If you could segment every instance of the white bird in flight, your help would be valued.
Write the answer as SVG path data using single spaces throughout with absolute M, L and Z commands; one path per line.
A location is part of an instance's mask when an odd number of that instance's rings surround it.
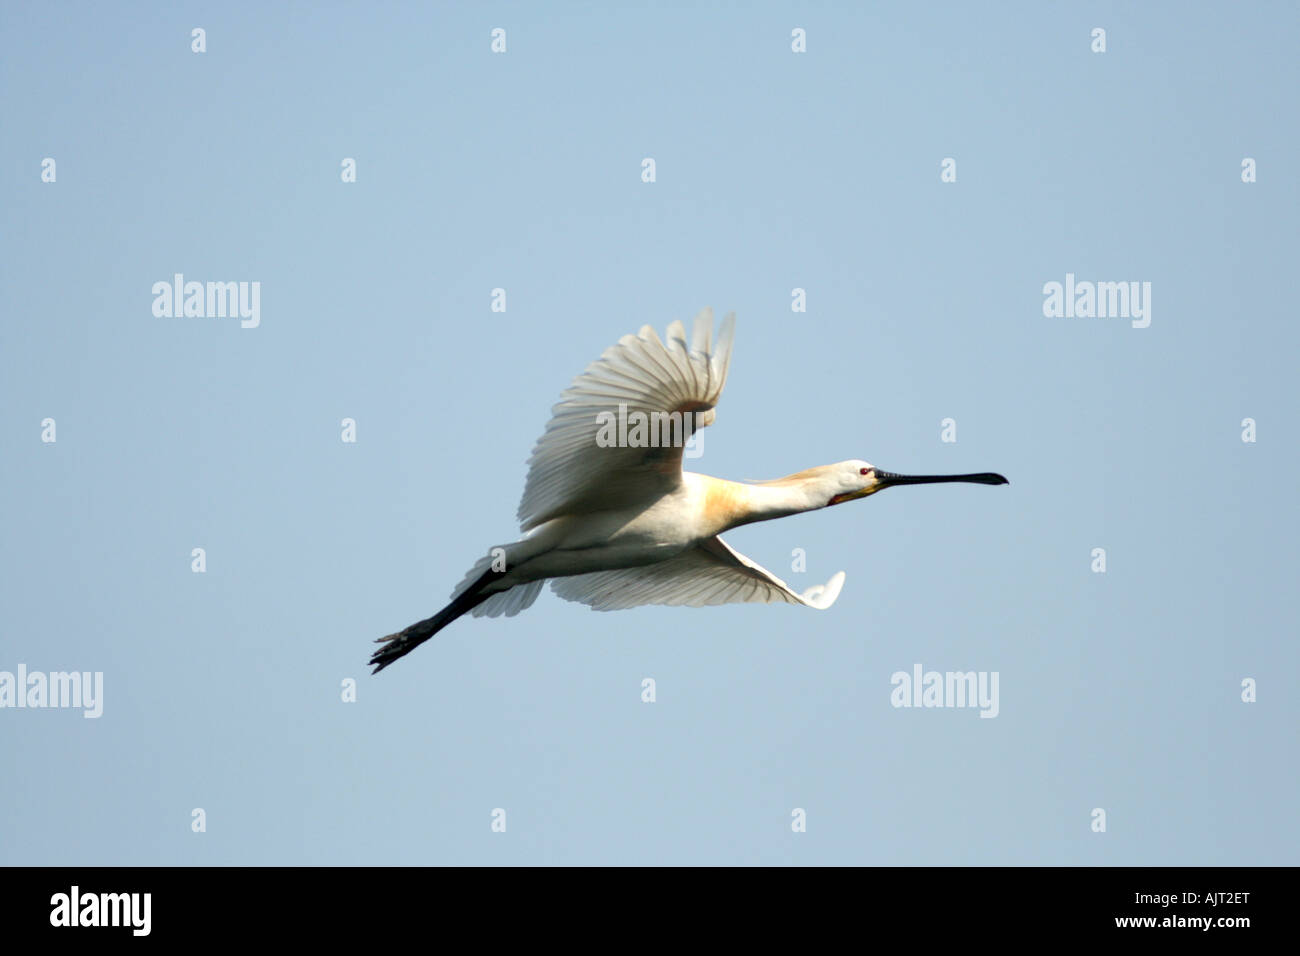
M 844 571 L 800 593 L 723 541 L 720 534 L 738 526 L 841 504 L 895 485 L 947 482 L 1007 485 L 1005 477 L 992 473 L 933 476 L 898 476 L 858 459 L 815 467 L 768 482 L 740 483 L 682 471 L 683 447 L 697 429 L 711 424 L 727 377 L 734 335 L 734 315 L 727 315 L 712 341 L 712 310 L 698 314 L 689 341 L 681 321 L 673 321 L 663 342 L 649 324 L 605 351 L 563 394 L 533 451 L 517 516 L 524 536 L 497 547 L 473 566 L 439 613 L 382 639 L 371 660 L 377 674 L 468 611 L 475 616 L 512 616 L 532 605 L 547 579 L 558 596 L 604 611 L 647 605 L 706 605 L 785 602 L 825 610 L 837 599 L 845 578 Z

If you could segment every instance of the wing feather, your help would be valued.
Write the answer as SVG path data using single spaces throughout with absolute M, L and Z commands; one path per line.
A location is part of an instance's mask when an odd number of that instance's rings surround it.
M 694 416 L 686 412 L 711 412 L 718 402 L 725 384 L 734 338 L 734 315 L 727 315 L 719 329 L 717 344 L 713 346 L 712 311 L 705 308 L 696 317 L 690 341 L 680 320 L 669 324 L 664 341 L 647 325 L 636 335 L 625 335 L 576 378 L 552 410 L 552 416 L 532 453 L 518 517 L 524 531 L 561 515 L 588 513 L 640 502 L 647 504 L 680 486 L 682 447 L 602 447 L 598 442 L 603 412 L 618 418 L 620 406 L 652 423 L 654 414 L 684 414 L 683 440 L 712 421 L 712 415 Z
M 837 599 L 845 578 L 844 572 L 837 573 L 825 585 L 816 585 L 799 594 L 770 572 L 733 549 L 717 536 L 665 561 L 646 566 L 589 573 L 552 580 L 552 589 L 560 598 L 589 605 L 595 610 L 608 611 L 647 605 L 689 606 L 695 607 L 737 603 L 767 603 L 782 602 L 822 609 L 829 608 Z

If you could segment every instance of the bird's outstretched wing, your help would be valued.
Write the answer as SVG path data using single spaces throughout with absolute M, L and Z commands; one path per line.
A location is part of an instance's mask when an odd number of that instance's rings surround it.
M 845 578 L 844 572 L 838 572 L 825 584 L 812 587 L 800 594 L 768 571 L 733 549 L 716 535 L 666 561 L 646 566 L 597 572 L 554 579 L 551 587 L 559 597 L 591 606 L 594 610 L 609 611 L 644 605 L 705 606 L 732 603 L 763 603 L 784 602 L 822 609 L 829 608 L 837 599 Z
M 734 316 L 729 314 L 720 325 L 716 342 L 712 341 L 712 310 L 704 309 L 696 317 L 689 342 L 681 321 L 674 321 L 667 329 L 666 341 L 661 341 L 651 326 L 644 326 L 637 335 L 626 335 L 583 372 L 563 394 L 533 452 L 517 518 L 525 531 L 564 514 L 588 513 L 652 500 L 676 488 L 681 482 L 682 446 L 698 428 L 710 424 L 726 380 L 734 333 Z M 661 439 L 666 431 L 677 440 L 664 447 Z M 620 416 L 629 423 L 626 432 L 620 432 Z M 635 430 L 637 421 L 643 422 L 639 437 Z

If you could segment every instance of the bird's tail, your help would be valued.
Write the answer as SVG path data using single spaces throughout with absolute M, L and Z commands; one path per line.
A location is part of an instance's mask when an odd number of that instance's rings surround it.
M 490 598 L 493 594 L 481 592 L 481 584 L 494 573 L 490 571 L 473 586 L 460 593 L 445 607 L 433 616 L 409 626 L 401 631 L 376 639 L 383 646 L 374 652 L 369 662 L 375 669 L 372 673 L 377 673 L 407 654 L 461 616 Z

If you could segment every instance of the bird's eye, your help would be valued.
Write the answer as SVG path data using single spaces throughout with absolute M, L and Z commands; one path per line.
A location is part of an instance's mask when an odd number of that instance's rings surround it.
M 871 469 L 867 468 L 860 468 L 860 475 L 868 475 Z

